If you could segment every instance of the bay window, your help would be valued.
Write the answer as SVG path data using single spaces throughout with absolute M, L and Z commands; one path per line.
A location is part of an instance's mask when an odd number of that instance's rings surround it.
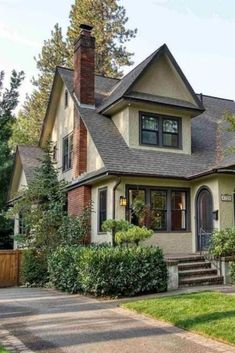
M 186 189 L 170 188 L 166 188 L 143 186 L 138 187 L 136 186 L 127 186 L 128 196 L 128 219 L 132 224 L 139 225 L 144 225 L 156 231 L 163 231 L 167 232 L 176 231 L 189 231 L 190 226 L 189 217 L 189 191 Z
M 159 147 L 163 147 L 180 148 L 181 146 L 181 119 L 179 118 L 168 116 L 158 115 L 150 113 L 140 113 L 140 143 L 144 145 L 151 145 Z

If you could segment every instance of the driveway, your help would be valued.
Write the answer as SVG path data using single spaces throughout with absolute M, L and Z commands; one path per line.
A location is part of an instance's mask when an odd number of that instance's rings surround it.
M 0 290 L 0 339 L 10 340 L 15 347 L 14 352 L 41 352 L 60 353 L 64 352 L 71 353 L 200 353 L 235 352 L 235 348 L 184 331 L 167 324 L 134 314 L 117 307 L 116 302 L 99 301 L 87 297 L 76 295 L 71 296 L 57 291 L 44 289 L 10 288 Z M 24 343 L 20 348 L 20 341 Z

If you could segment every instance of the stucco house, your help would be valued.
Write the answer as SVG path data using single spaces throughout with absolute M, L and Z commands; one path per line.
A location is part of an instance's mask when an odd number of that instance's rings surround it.
M 92 201 L 94 210 L 91 216 L 91 232 L 89 241 L 93 243 L 112 242 L 112 235 L 102 231 L 102 222 L 107 219 L 126 219 L 136 224 L 135 203 L 148 205 L 152 213 L 151 225 L 155 233 L 146 243 L 159 245 L 166 253 L 192 253 L 206 249 L 213 229 L 234 226 L 235 155 L 226 152 L 229 147 L 235 145 L 235 134 L 226 130 L 224 117 L 225 113 L 235 113 L 235 102 L 231 100 L 196 94 L 165 43 L 120 80 L 96 75 L 94 71 L 95 49 L 95 39 L 91 34 L 92 27 L 81 24 L 81 32 L 74 49 L 74 70 L 57 67 L 38 146 L 18 146 L 16 160 L 9 195 L 10 201 L 22 187 L 26 187 L 41 154 L 41 149 L 50 138 L 55 147 L 53 156 L 60 171 L 59 177 L 68 181 L 68 212 L 78 216 L 85 205 Z M 19 219 L 15 219 L 15 232 L 19 233 Z

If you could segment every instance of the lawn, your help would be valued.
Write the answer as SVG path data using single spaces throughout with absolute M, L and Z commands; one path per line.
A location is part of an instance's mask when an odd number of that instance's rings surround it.
M 0 346 L 0 353 L 8 353 L 8 351 L 4 349 L 4 348 Z
M 202 334 L 228 343 L 235 344 L 235 296 L 232 296 L 215 292 L 203 292 L 199 293 L 184 294 L 168 297 L 162 297 L 155 299 L 135 301 L 123 304 L 122 307 L 138 312 L 157 319 L 172 323 L 174 325 L 190 331 Z

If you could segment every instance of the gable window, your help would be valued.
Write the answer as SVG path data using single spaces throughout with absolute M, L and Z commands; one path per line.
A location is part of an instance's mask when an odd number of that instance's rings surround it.
M 146 145 L 151 145 L 161 147 L 167 147 L 180 148 L 181 146 L 180 135 L 181 137 L 181 119 L 179 118 L 158 115 L 150 113 L 140 113 L 140 140 L 141 144 Z
M 69 91 L 65 90 L 64 103 L 64 107 L 67 108 L 68 104 L 68 98 L 69 100 L 68 92 Z
M 144 225 L 156 231 L 164 231 L 168 232 L 175 231 L 189 231 L 189 191 L 186 189 L 162 188 L 142 186 L 137 187 L 133 186 L 128 188 L 128 206 L 129 210 L 128 215 L 129 221 L 133 224 L 138 225 Z
M 102 232 L 102 226 L 103 222 L 107 219 L 107 188 L 103 188 L 98 190 L 98 204 L 99 206 L 98 211 L 99 209 L 98 216 L 98 231 L 101 232 Z
M 66 171 L 72 168 L 73 150 L 73 135 L 72 133 L 63 138 L 63 153 L 62 170 L 65 171 Z

